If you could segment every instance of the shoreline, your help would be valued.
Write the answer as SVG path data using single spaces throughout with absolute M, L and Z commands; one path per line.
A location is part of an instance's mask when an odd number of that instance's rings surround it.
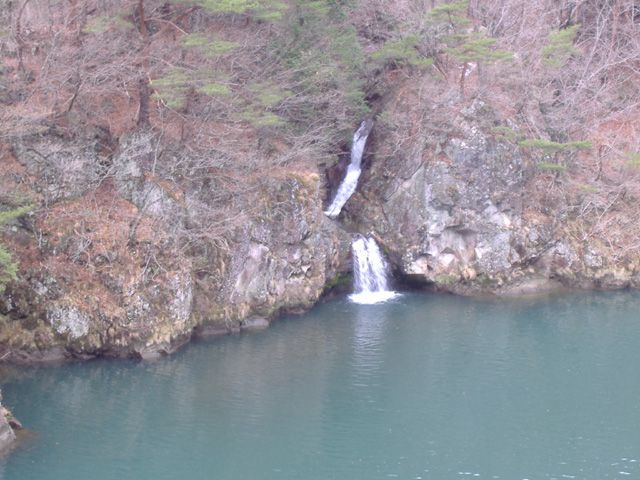
M 150 346 L 135 353 L 121 355 L 116 352 L 108 352 L 97 354 L 78 355 L 65 351 L 61 346 L 39 352 L 35 355 L 21 351 L 8 351 L 2 354 L 12 360 L 0 360 L 0 366 L 12 367 L 35 366 L 54 367 L 71 362 L 81 362 L 102 359 L 112 359 L 142 361 L 153 361 L 172 355 L 194 341 L 205 339 L 259 332 L 268 329 L 272 323 L 286 316 L 297 316 L 305 314 L 322 302 L 348 296 L 349 292 L 342 289 L 336 292 L 328 291 L 309 307 L 302 309 L 292 309 L 280 311 L 269 317 L 253 316 L 229 327 L 218 325 L 199 325 L 193 328 L 190 334 L 175 340 L 169 345 L 164 345 L 154 348 Z M 637 291 L 638 289 L 628 286 L 617 288 L 607 288 L 568 286 L 556 280 L 550 280 L 541 288 L 532 288 L 532 284 L 524 282 L 492 291 L 473 291 L 461 289 L 454 290 L 436 285 L 424 285 L 420 286 L 403 284 L 396 291 L 400 293 L 422 293 L 440 295 L 450 295 L 481 300 L 516 302 L 560 296 L 575 293 Z

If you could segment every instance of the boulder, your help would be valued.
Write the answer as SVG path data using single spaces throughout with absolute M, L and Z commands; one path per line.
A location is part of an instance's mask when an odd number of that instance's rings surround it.
M 14 430 L 18 430 L 22 428 L 22 426 L 5 407 L 0 404 L 0 455 L 7 452 L 15 445 L 16 437 Z M 2 397 L 0 392 L 0 402 Z

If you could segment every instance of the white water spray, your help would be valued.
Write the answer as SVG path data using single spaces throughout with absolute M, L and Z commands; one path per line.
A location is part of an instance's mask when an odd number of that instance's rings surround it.
M 354 280 L 355 293 L 348 298 L 357 303 L 369 304 L 381 302 L 388 300 L 396 296 L 397 293 L 388 289 L 387 269 L 387 265 L 377 244 L 373 238 L 358 237 L 352 244 Z
M 370 119 L 363 121 L 355 133 L 353 139 L 350 162 L 345 176 L 339 187 L 335 197 L 329 207 L 325 212 L 328 217 L 335 218 L 339 215 L 343 207 L 355 191 L 357 186 L 357 183 L 361 173 L 361 163 L 365 145 L 369 134 L 373 126 L 373 121 Z

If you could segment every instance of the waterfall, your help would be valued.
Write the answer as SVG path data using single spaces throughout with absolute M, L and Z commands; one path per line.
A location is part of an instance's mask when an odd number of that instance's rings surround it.
M 387 265 L 377 244 L 373 238 L 367 238 L 359 236 L 352 244 L 354 280 L 354 294 L 350 295 L 350 299 L 354 302 L 368 304 L 382 302 L 397 296 L 396 292 L 388 290 Z
M 369 134 L 373 126 L 373 120 L 368 119 L 363 122 L 355 133 L 353 139 L 350 162 L 348 166 L 346 174 L 338 189 L 337 193 L 328 209 L 324 212 L 328 217 L 335 218 L 340 214 L 341 210 L 356 189 L 358 180 L 361 173 L 361 162 L 366 142 Z

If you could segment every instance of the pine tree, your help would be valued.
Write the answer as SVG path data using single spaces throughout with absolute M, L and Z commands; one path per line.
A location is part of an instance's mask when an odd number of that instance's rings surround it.
M 571 154 L 581 150 L 588 150 L 592 148 L 592 143 L 589 141 L 572 141 L 562 143 L 544 139 L 526 139 L 519 142 L 520 146 L 525 148 L 534 149 L 542 152 L 542 159 L 537 162 L 537 168 L 541 170 L 548 171 L 562 172 L 566 171 L 567 167 L 564 163 L 563 157 L 567 154 Z
M 432 9 L 429 13 L 429 17 L 439 31 L 443 41 L 446 45 L 446 53 L 451 57 L 462 63 L 459 81 L 461 96 L 464 96 L 465 83 L 471 64 L 475 63 L 479 71 L 481 63 L 488 63 L 512 58 L 512 54 L 508 51 L 497 49 L 497 43 L 496 39 L 489 37 L 483 31 L 472 31 L 470 25 L 471 23 L 467 17 L 467 12 L 469 8 L 469 0 L 458 0 L 453 2 L 440 5 Z
M 417 49 L 419 42 L 419 38 L 415 35 L 410 35 L 400 40 L 386 42 L 382 48 L 371 55 L 372 59 L 385 65 L 403 66 L 408 65 L 408 66 L 421 67 L 429 66 L 433 63 L 432 59 L 423 57 Z
M 573 26 L 554 32 L 550 33 L 548 37 L 548 42 L 542 51 L 542 56 L 545 63 L 550 66 L 555 67 L 561 67 L 573 55 L 577 54 L 578 52 L 573 45 L 575 39 L 580 25 L 573 25 Z
M 18 265 L 13 259 L 11 253 L 0 242 L 0 294 L 4 292 L 7 282 L 16 281 Z M 10 221 L 28 213 L 33 209 L 32 205 L 25 206 L 6 211 L 0 212 L 0 227 Z
M 285 3 L 277 0 L 198 0 L 196 3 L 206 10 L 212 13 L 227 14 L 249 14 L 256 19 L 270 21 L 280 19 L 287 7 Z

